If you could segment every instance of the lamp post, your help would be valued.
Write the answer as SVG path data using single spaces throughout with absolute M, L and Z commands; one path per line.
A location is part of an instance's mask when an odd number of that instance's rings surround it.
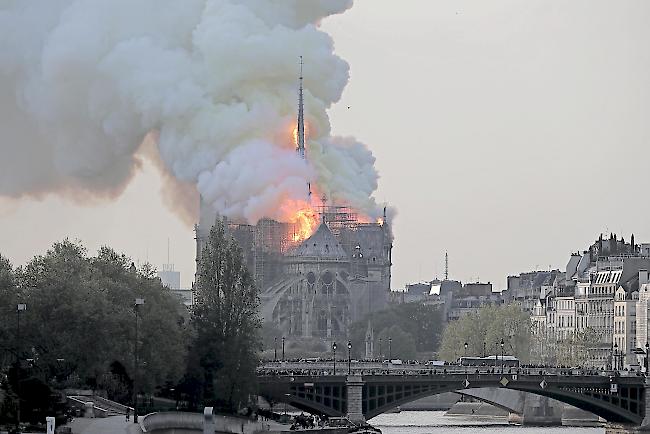
M 56 358 L 56 372 L 54 375 L 55 379 L 58 375 L 66 376 L 64 377 L 67 378 L 65 366 L 66 359 L 64 358 Z
M 336 342 L 333 342 L 332 347 L 334 360 L 333 358 L 333 369 L 334 375 L 336 375 L 336 352 L 337 346 Z
M 274 337 L 274 362 L 277 362 L 277 337 Z
M 390 337 L 388 338 L 389 344 L 389 360 L 392 360 L 392 338 Z
M 501 372 L 503 375 L 504 361 L 504 341 L 502 337 L 500 344 L 501 348 Z
M 179 400 L 178 395 L 175 388 L 170 388 L 169 390 L 175 400 L 175 410 L 178 411 L 179 409 Z
M 464 344 L 464 357 L 467 357 L 467 352 L 468 344 L 466 341 Z
M 285 359 L 285 338 L 283 335 L 282 340 L 282 360 L 284 363 Z
M 612 362 L 613 368 L 614 370 L 618 370 L 618 344 L 616 343 L 614 343 L 613 349 Z
M 138 378 L 139 365 L 138 356 L 138 328 L 139 306 L 144 305 L 144 298 L 136 298 L 134 303 L 135 319 L 135 330 L 134 353 L 134 371 L 133 394 L 134 422 L 134 423 L 138 423 L 138 404 L 137 400 L 138 388 L 137 390 Z
M 351 373 L 351 351 L 352 345 L 350 340 L 349 340 L 347 345 L 348 349 L 348 375 L 352 374 Z
M 16 392 L 17 397 L 16 426 L 16 432 L 20 432 L 21 415 L 20 410 L 21 410 L 20 383 L 20 347 L 21 349 L 20 340 L 20 313 L 26 310 L 26 304 L 22 303 L 17 304 L 17 322 L 16 345 L 16 383 L 17 387 Z
M 287 403 L 285 398 L 284 405 L 284 414 L 286 417 L 287 413 Z M 291 394 L 285 393 L 284 396 L 288 398 L 292 397 L 291 396 Z

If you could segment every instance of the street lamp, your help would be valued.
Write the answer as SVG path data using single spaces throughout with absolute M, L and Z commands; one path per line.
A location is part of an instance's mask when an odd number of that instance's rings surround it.
M 466 341 L 464 344 L 464 357 L 467 357 L 467 352 L 468 344 Z
M 178 411 L 179 409 L 179 402 L 178 393 L 177 393 L 175 388 L 170 388 L 169 390 L 175 400 L 175 410 Z
M 277 362 L 277 337 L 274 337 L 274 362 Z
M 618 345 L 615 341 L 613 348 L 614 348 L 613 353 L 612 359 L 613 369 L 616 370 L 618 369 L 618 359 L 617 361 L 618 355 Z
M 503 375 L 504 361 L 504 341 L 502 337 L 500 344 L 501 348 L 501 372 Z
M 138 423 L 138 416 L 137 387 L 139 366 L 138 357 L 138 320 L 139 306 L 144 305 L 145 302 L 143 298 L 136 298 L 134 303 L 135 319 L 135 330 L 134 353 L 134 374 L 133 391 L 134 419 L 134 423 Z
M 389 342 L 389 360 L 392 360 L 392 339 L 390 336 L 388 340 Z
M 287 401 L 292 395 L 288 393 L 285 393 L 284 395 L 286 398 L 284 402 L 284 415 L 286 418 L 287 412 Z
M 16 427 L 16 431 L 20 432 L 21 415 L 20 412 L 21 407 L 20 388 L 20 333 L 20 314 L 22 311 L 26 311 L 26 304 L 22 303 L 17 304 L 17 322 L 16 345 L 16 375 L 17 387 L 16 392 L 17 398 Z
M 349 340 L 347 345 L 348 349 L 348 375 L 352 374 L 351 373 L 351 351 L 352 345 L 350 340 Z
M 282 340 L 282 360 L 284 363 L 285 359 L 285 338 L 283 335 Z
M 333 367 L 334 375 L 336 375 L 336 352 L 337 346 L 336 342 L 333 342 L 332 347 L 334 359 L 334 363 Z

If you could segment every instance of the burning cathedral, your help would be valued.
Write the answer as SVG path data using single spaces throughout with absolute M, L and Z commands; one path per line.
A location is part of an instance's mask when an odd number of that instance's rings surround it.
M 383 218 L 372 221 L 349 207 L 332 204 L 324 196 L 318 199 L 319 205 L 312 205 L 296 223 L 287 223 L 265 218 L 253 225 L 224 219 L 231 234 L 240 244 L 249 270 L 253 276 L 260 294 L 262 318 L 265 324 L 272 324 L 288 339 L 316 339 L 329 340 L 347 337 L 349 325 L 370 313 L 385 308 L 390 288 L 392 235 L 385 208 Z M 215 219 L 220 217 L 202 202 L 200 222 L 195 226 L 197 263 Z M 300 80 L 296 143 L 296 152 L 305 159 L 305 129 L 303 113 L 303 87 L 301 74 Z M 310 198 L 312 188 L 306 185 Z

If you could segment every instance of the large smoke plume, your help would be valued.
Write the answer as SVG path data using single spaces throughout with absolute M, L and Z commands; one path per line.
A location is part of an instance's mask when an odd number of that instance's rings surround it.
M 146 137 L 153 140 L 165 173 L 174 175 L 167 183 L 171 194 L 188 195 L 187 185 L 195 185 L 206 202 L 226 216 L 254 222 L 263 217 L 284 219 L 306 200 L 307 183 L 337 203 L 350 205 L 374 217 L 378 212 L 372 194 L 378 183 L 372 153 L 355 139 L 332 137 L 326 109 L 339 99 L 348 79 L 348 64 L 334 54 L 332 39 L 318 27 L 322 19 L 352 7 L 352 0 L 9 0 L 0 3 L 0 196 L 16 197 L 54 193 L 79 198 L 111 197 L 120 193 L 140 164 L 141 146 Z M 296 119 L 298 64 L 299 55 L 305 58 L 305 116 L 308 129 L 307 164 L 296 155 L 291 133 Z M 189 201 L 178 201 L 173 206 L 183 208 Z

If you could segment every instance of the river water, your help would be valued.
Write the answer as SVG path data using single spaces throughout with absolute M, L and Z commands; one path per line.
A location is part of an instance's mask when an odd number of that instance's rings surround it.
M 606 432 L 604 428 L 551 427 L 525 427 L 513 425 L 508 425 L 506 421 L 502 419 L 469 417 L 465 416 L 445 416 L 443 411 L 403 411 L 399 413 L 388 413 L 382 414 L 370 420 L 370 424 L 381 429 L 383 434 L 461 434 L 484 433 L 527 434 L 602 434 Z

